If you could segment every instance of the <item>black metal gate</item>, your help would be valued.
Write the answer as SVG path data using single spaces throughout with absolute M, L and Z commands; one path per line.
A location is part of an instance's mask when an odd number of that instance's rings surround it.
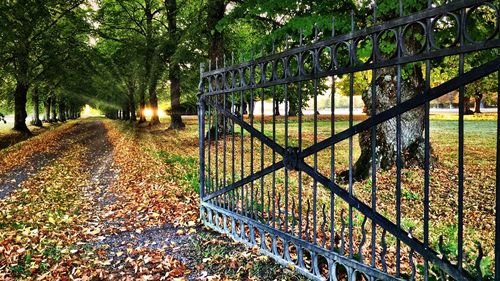
M 369 280 L 404 279 L 445 280 L 500 279 L 499 266 L 500 217 L 494 210 L 499 208 L 499 150 L 496 148 L 496 184 L 486 187 L 473 186 L 468 188 L 489 188 L 495 198 L 490 197 L 491 215 L 483 217 L 492 237 L 481 237 L 471 242 L 469 234 L 475 231 L 464 226 L 464 117 L 464 101 L 467 86 L 495 74 L 494 92 L 499 96 L 500 68 L 499 6 L 497 2 L 463 0 L 423 10 L 404 17 L 401 7 L 401 17 L 355 31 L 353 19 L 351 33 L 336 36 L 333 20 L 331 37 L 326 38 L 317 32 L 310 38 L 287 39 L 281 51 L 277 45 L 270 54 L 242 63 L 226 66 L 226 59 L 221 59 L 222 68 L 205 71 L 202 65 L 199 100 L 199 122 L 201 219 L 207 225 L 248 245 L 258 247 L 261 252 L 315 280 Z M 459 102 L 456 149 L 456 176 L 449 180 L 455 184 L 449 199 L 454 202 L 451 231 L 441 230 L 439 222 L 446 214 L 435 214 L 431 187 L 435 184 L 430 136 L 430 102 L 454 91 L 458 92 Z M 423 110 L 422 133 L 424 152 L 423 165 L 409 169 L 403 163 L 404 154 L 402 135 L 405 114 L 413 110 Z M 395 126 L 395 168 L 386 172 L 379 169 L 377 143 L 377 127 L 389 123 Z M 369 135 L 370 156 L 370 174 L 368 179 L 357 183 L 353 174 L 355 161 L 361 148 L 354 144 L 362 131 Z M 401 97 L 405 76 L 417 74 L 406 71 L 409 65 L 419 67 L 424 75 L 420 92 L 405 100 Z M 354 113 L 355 81 L 370 80 L 364 98 L 372 101 L 366 119 Z M 375 105 L 385 96 L 379 76 L 386 69 L 393 69 L 394 76 L 381 77 L 393 81 L 396 102 L 391 107 L 381 110 Z M 453 61 L 456 56 L 456 76 L 436 83 L 431 81 L 434 64 L 443 65 L 446 57 Z M 489 58 L 469 66 L 465 64 L 465 56 L 487 52 Z M 330 97 L 326 112 L 321 113 L 318 98 L 326 91 Z M 335 112 L 339 108 L 339 88 L 347 99 L 346 112 Z M 311 97 L 312 114 L 302 113 L 307 97 Z M 413 194 L 404 189 L 417 183 L 422 187 Z M 479 22 L 490 29 L 484 33 L 475 30 Z M 489 238 L 489 250 L 479 242 Z M 497 128 L 496 145 L 500 139 Z M 409 180 L 410 173 L 417 173 Z

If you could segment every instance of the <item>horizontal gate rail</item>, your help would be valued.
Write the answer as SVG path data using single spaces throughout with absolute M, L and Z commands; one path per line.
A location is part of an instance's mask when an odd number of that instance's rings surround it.
M 229 90 L 215 90 L 204 93 L 202 96 L 211 96 L 225 93 L 243 91 L 261 88 L 267 88 L 286 84 L 313 80 L 327 77 L 340 75 L 392 66 L 417 62 L 430 59 L 434 59 L 449 56 L 491 49 L 500 47 L 500 38 L 482 43 L 475 43 L 458 47 L 446 49 L 441 49 L 427 53 L 408 57 L 403 57 L 396 59 L 387 60 L 374 63 L 362 64 L 347 68 L 342 68 L 309 74 L 305 74 L 293 77 L 265 82 L 258 85 L 247 85 L 233 88 Z M 203 77 L 210 78 L 219 74 L 224 75 L 228 73 L 214 71 L 213 75 L 206 73 Z M 242 65 L 234 70 L 242 72 L 245 67 L 255 66 L 255 63 Z
M 337 254 L 337 253 L 329 251 L 315 245 L 313 245 L 288 234 L 284 234 L 280 233 L 279 235 L 283 238 L 295 244 L 306 248 L 319 254 L 347 265 L 357 270 L 370 273 L 370 276 L 383 280 L 400 280 L 381 271 L 374 269 L 356 261 Z M 253 220 L 247 217 L 218 208 L 218 206 L 204 202 L 201 207 L 204 209 L 203 212 L 214 212 L 222 214 L 230 218 L 247 224 L 251 226 L 255 227 L 264 232 L 272 233 L 276 233 L 276 230 L 266 225 Z M 268 249 L 261 244 L 260 247 L 263 252 L 277 258 L 282 265 L 288 267 L 291 265 L 291 261 L 278 255 L 275 249 Z M 220 232 L 228 234 L 235 234 L 232 227 L 228 229 L 212 222 L 208 224 Z M 251 237 L 240 236 L 235 239 L 252 247 L 256 245 L 250 242 Z M 302 271 L 300 272 L 313 279 L 317 279 L 316 276 L 307 271 Z

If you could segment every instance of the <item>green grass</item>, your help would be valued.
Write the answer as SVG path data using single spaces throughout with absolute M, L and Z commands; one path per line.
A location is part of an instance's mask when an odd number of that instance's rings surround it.
M 192 190 L 198 194 L 200 190 L 199 185 L 199 174 L 198 161 L 195 157 L 189 156 L 183 156 L 175 154 L 161 150 L 156 152 L 157 157 L 163 160 L 164 163 L 168 165 L 179 165 L 183 167 L 183 169 L 179 169 L 184 172 L 173 175 L 181 185 L 188 186 Z

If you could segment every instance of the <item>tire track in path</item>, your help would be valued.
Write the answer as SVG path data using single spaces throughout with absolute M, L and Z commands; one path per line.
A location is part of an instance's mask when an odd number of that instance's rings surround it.
M 51 150 L 37 153 L 29 156 L 22 164 L 15 166 L 0 174 L 0 199 L 4 199 L 21 186 L 24 181 L 36 174 L 39 170 L 48 165 L 66 153 L 74 143 L 80 143 L 90 147 L 91 154 L 89 157 L 94 159 L 94 161 L 98 161 L 99 156 L 107 154 L 111 156 L 111 145 L 107 141 L 105 129 L 101 121 L 95 120 L 82 120 L 61 134 L 55 146 Z M 29 142 L 24 145 L 31 145 Z

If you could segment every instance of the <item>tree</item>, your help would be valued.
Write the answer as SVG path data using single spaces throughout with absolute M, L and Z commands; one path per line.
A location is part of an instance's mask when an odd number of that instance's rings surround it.
M 481 103 L 484 97 L 490 97 L 496 95 L 495 91 L 496 91 L 498 85 L 498 81 L 496 75 L 490 75 L 478 80 L 473 82 L 465 86 L 464 100 L 464 113 L 468 114 L 477 113 L 481 113 Z M 490 50 L 486 51 L 470 54 L 465 56 L 465 68 L 469 69 L 476 65 L 483 64 L 489 61 L 497 56 L 498 52 L 497 50 Z M 470 98 L 474 97 L 474 112 L 469 108 L 470 102 Z
M 148 93 L 149 99 L 149 104 L 153 112 L 151 125 L 159 123 L 158 110 L 157 86 L 164 72 L 164 66 L 161 58 L 164 39 L 162 35 L 165 33 L 163 6 L 160 1 L 154 0 L 135 1 L 111 0 L 104 0 L 98 3 L 100 8 L 95 19 L 100 24 L 96 30 L 97 33 L 102 39 L 114 41 L 121 44 L 127 45 L 133 53 L 137 55 L 141 59 L 135 60 L 141 64 L 142 79 L 139 80 L 137 91 L 139 96 L 139 122 L 145 122 L 145 117 L 143 113 L 146 106 L 146 93 Z
M 43 71 L 43 62 L 45 51 L 49 50 L 44 45 L 52 34 L 48 32 L 53 30 L 58 25 L 61 20 L 74 12 L 84 1 L 80 0 L 63 1 L 59 0 L 52 0 L 43 2 L 30 0 L 21 0 L 17 1 L 5 1 L 0 4 L 0 29 L 2 30 L 0 48 L 3 54 L 1 63 L 14 78 L 16 81 L 16 85 L 14 93 L 15 113 L 14 129 L 27 134 L 31 133 L 25 124 L 27 115 L 26 110 L 27 94 L 31 85 L 39 76 Z
M 220 28 L 228 30 L 230 35 L 228 44 L 232 50 L 243 50 L 245 54 L 256 51 L 262 54 L 283 51 L 287 48 L 297 47 L 301 44 L 306 45 L 331 35 L 332 23 L 332 15 L 336 18 L 336 32 L 348 32 L 350 25 L 349 13 L 344 13 L 354 8 L 354 4 L 351 0 L 335 1 L 326 0 L 326 1 L 307 2 L 292 0 L 274 1 L 255 0 L 257 1 L 236 1 L 233 8 L 219 23 Z M 318 86 L 318 91 L 314 90 L 313 83 L 302 83 L 300 88 L 302 101 L 298 99 L 299 84 L 292 84 L 288 86 L 288 115 L 294 116 L 301 114 L 300 103 L 305 107 L 307 103 L 316 93 L 321 94 L 327 87 L 326 80 L 320 80 Z M 283 102 L 285 97 L 283 87 L 277 87 L 276 89 L 267 93 L 265 98 L 270 98 L 273 92 L 275 97 L 274 114 L 279 115 L 279 104 Z M 244 103 L 248 103 L 249 97 L 245 96 Z
M 165 0 L 165 6 L 167 13 L 168 22 L 169 44 L 171 49 L 171 54 L 168 58 L 169 68 L 170 92 L 171 106 L 171 123 L 169 127 L 171 129 L 178 129 L 186 127 L 182 121 L 180 109 L 181 88 L 180 81 L 180 65 L 175 55 L 174 55 L 179 45 L 180 39 L 177 27 L 177 0 Z
M 1 33 L 0 37 L 2 42 L 0 48 L 4 54 L 0 59 L 2 60 L 0 65 L 4 65 L 7 70 L 14 78 L 16 82 L 16 86 L 14 92 L 14 129 L 21 132 L 29 134 L 30 133 L 26 125 L 26 109 L 27 95 L 31 85 L 36 81 L 39 80 L 45 69 L 43 64 L 52 56 L 47 56 L 47 52 L 55 52 L 48 43 L 57 31 L 61 21 L 70 16 L 76 16 L 75 12 L 84 1 L 82 0 L 63 1 L 59 0 L 52 0 L 43 2 L 31 0 L 20 0 L 18 1 L 5 1 L 0 4 L 0 25 Z M 64 57 L 64 51 L 58 55 Z
M 425 160 L 424 123 L 424 108 L 420 107 L 404 113 L 400 118 L 400 130 L 398 135 L 397 126 L 397 119 L 394 118 L 376 126 L 375 137 L 376 165 L 378 169 L 388 170 L 396 163 L 398 138 L 400 139 L 401 157 L 402 166 L 422 166 Z M 400 74 L 401 80 L 399 95 L 397 85 L 398 72 L 396 67 L 377 68 L 375 80 L 375 94 L 369 86 L 363 93 L 362 98 L 369 116 L 382 112 L 396 105 L 398 101 L 404 101 L 415 97 L 423 92 L 425 87 L 421 63 L 402 65 Z M 353 168 L 353 177 L 358 180 L 364 179 L 370 175 L 372 162 L 371 131 L 367 130 L 359 133 L 359 141 L 361 153 Z M 377 1 L 379 19 L 384 22 L 399 15 L 399 2 L 390 1 Z M 406 45 L 406 52 L 414 53 L 423 46 L 417 29 L 409 31 L 412 37 Z M 366 20 L 360 21 L 365 25 L 370 24 L 372 9 L 366 5 L 357 10 Z M 383 38 L 383 53 L 389 54 L 397 50 L 395 44 L 390 38 Z M 407 12 L 424 8 L 421 3 L 415 3 L 403 0 L 403 7 Z M 349 171 L 345 171 L 340 177 L 346 179 Z M 372 108 L 372 94 L 376 97 L 374 106 Z M 360 46 L 361 52 L 367 49 Z

